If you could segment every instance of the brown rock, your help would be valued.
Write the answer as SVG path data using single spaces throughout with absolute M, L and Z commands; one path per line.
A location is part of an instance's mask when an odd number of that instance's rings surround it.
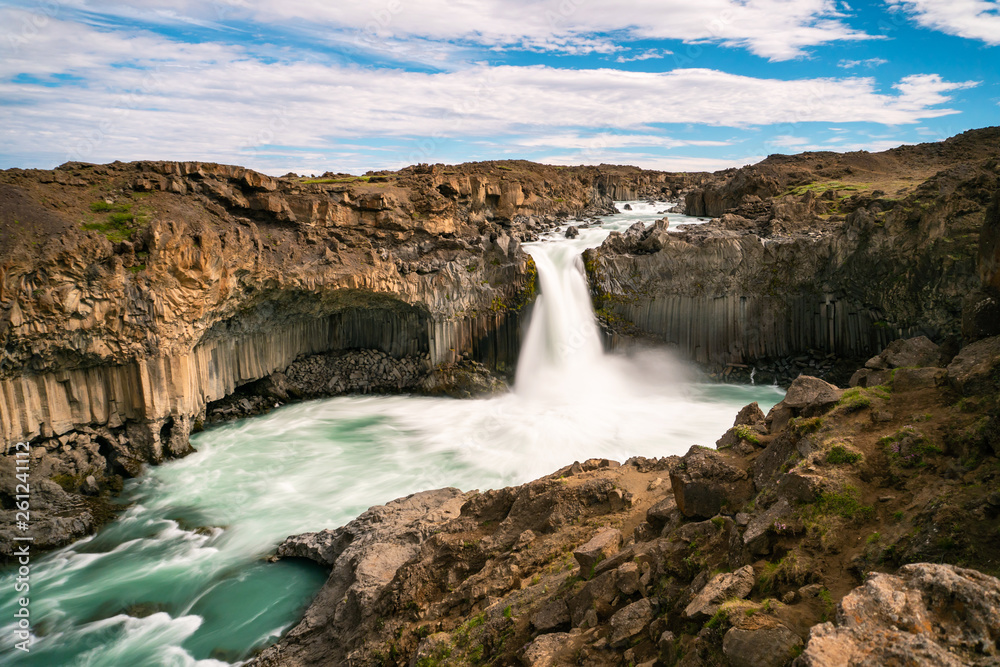
M 748 500 L 753 494 L 753 484 L 746 471 L 733 465 L 726 457 L 716 451 L 694 446 L 682 459 L 679 465 L 672 470 L 670 475 L 672 488 L 678 508 L 686 517 L 707 519 L 717 515 L 724 506 L 735 510 Z
M 1000 580 L 978 572 L 949 565 L 919 563 L 902 566 L 896 575 L 873 573 L 863 586 L 856 588 L 843 599 L 838 607 L 837 626 L 828 623 L 813 627 L 804 652 L 795 664 L 801 667 L 831 667 L 843 665 L 965 665 L 981 659 L 983 664 L 995 664 L 998 659 L 998 641 L 1000 637 Z
M 561 626 L 568 626 L 571 620 L 568 606 L 565 600 L 558 600 L 544 605 L 531 617 L 530 621 L 533 627 L 540 632 L 549 632 L 556 629 Z
M 600 617 L 606 617 L 613 612 L 612 602 L 619 594 L 616 571 L 612 570 L 599 575 L 585 585 L 578 593 L 567 601 L 573 627 L 580 627 L 584 622 L 588 612 L 594 612 Z M 589 623 L 587 627 L 593 627 Z
M 733 426 L 747 425 L 750 426 L 763 422 L 765 417 L 757 402 L 753 402 L 743 407 L 736 416 Z
M 654 617 L 654 610 L 649 599 L 644 598 L 621 609 L 612 616 L 609 622 L 611 626 L 611 634 L 609 638 L 610 645 L 614 648 L 622 648 L 630 644 L 632 639 L 641 635 Z
M 839 388 L 818 378 L 802 375 L 795 379 L 790 386 L 782 403 L 786 406 L 798 410 L 803 413 L 821 411 L 838 402 L 844 392 Z
M 709 618 L 717 612 L 722 603 L 729 599 L 746 597 L 752 590 L 756 579 L 752 565 L 747 565 L 732 573 L 724 573 L 716 575 L 695 597 L 685 609 L 684 614 L 686 618 L 698 619 Z
M 935 388 L 943 385 L 948 377 L 946 369 L 927 367 L 929 368 L 900 368 L 896 370 L 893 380 L 893 390 L 900 392 L 913 391 L 923 389 Z
M 967 396 L 994 393 L 1000 385 L 1000 335 L 978 341 L 963 348 L 947 367 L 948 381 L 955 389 Z
M 941 352 L 939 346 L 924 336 L 920 336 L 912 338 L 896 340 L 890 343 L 879 356 L 889 368 L 936 366 L 940 362 Z
M 782 497 L 769 508 L 753 517 L 747 527 L 743 535 L 743 544 L 751 554 L 765 553 L 769 546 L 769 537 L 768 532 L 775 523 L 791 514 L 792 506 L 786 498 Z
M 580 576 L 585 579 L 590 578 L 596 565 L 601 561 L 617 553 L 622 541 L 622 535 L 618 529 L 607 529 L 600 532 L 589 541 L 574 551 L 573 555 L 580 566 Z
M 522 662 L 525 667 L 554 667 L 558 665 L 565 664 L 560 655 L 565 649 L 571 640 L 571 635 L 567 633 L 551 633 L 539 636 L 526 647 L 522 656 Z
M 782 667 L 792 660 L 803 643 L 801 638 L 784 625 L 779 624 L 754 630 L 743 629 L 735 627 L 728 630 L 723 639 L 723 652 L 729 660 L 731 667 Z

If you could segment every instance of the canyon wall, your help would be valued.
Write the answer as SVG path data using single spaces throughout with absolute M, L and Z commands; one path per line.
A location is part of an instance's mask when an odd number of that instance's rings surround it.
M 956 346 L 963 336 L 963 307 L 967 312 L 969 297 L 988 287 L 996 244 L 989 225 L 984 226 L 985 211 L 1000 182 L 1000 130 L 988 129 L 967 133 L 942 144 L 896 149 L 883 154 L 810 154 L 772 157 L 757 166 L 717 173 L 713 181 L 687 194 L 687 213 L 722 216 L 710 223 L 668 233 L 662 227 L 612 235 L 603 246 L 584 255 L 596 306 L 608 327 L 621 333 L 648 335 L 677 346 L 685 356 L 715 367 L 752 364 L 806 355 L 865 359 L 896 338 L 923 335 Z

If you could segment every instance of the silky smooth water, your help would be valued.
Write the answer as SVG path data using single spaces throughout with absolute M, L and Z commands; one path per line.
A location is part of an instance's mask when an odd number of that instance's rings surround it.
M 637 203 L 631 213 L 605 219 L 601 228 L 583 229 L 578 240 L 565 240 L 558 231 L 526 247 L 538 264 L 541 291 L 524 344 L 514 391 L 485 401 L 405 396 L 357 396 L 311 401 L 283 407 L 270 414 L 217 427 L 191 437 L 196 454 L 148 470 L 144 477 L 130 482 L 122 499 L 131 506 L 98 534 L 32 562 L 30 605 L 35 636 L 30 654 L 13 650 L 14 575 L 9 569 L 0 580 L 0 664 L 57 666 L 220 665 L 238 663 L 292 626 L 326 577 L 321 568 L 298 562 L 267 563 L 263 560 L 285 536 L 342 525 L 369 507 L 415 491 L 450 486 L 468 489 L 518 484 L 546 474 L 579 459 L 682 454 L 693 444 L 711 445 L 729 427 L 738 408 L 755 399 L 766 409 L 782 397 L 778 388 L 701 384 L 687 367 L 662 352 L 648 351 L 626 358 L 602 353 L 578 253 L 600 243 L 611 229 L 623 229 L 637 220 L 653 221 L 664 207 Z

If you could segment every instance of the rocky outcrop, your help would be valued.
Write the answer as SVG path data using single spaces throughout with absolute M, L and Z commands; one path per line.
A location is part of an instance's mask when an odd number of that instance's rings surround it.
M 861 586 L 845 596 L 838 606 L 836 624 L 824 623 L 813 628 L 804 653 L 795 663 L 796 667 L 830 667 L 899 664 L 930 664 L 946 666 L 997 664 L 1000 648 L 1000 580 L 975 571 L 948 565 L 920 563 L 902 566 L 896 575 L 876 573 Z
M 586 252 L 585 261 L 596 307 L 614 336 L 648 335 L 677 346 L 686 356 L 719 369 L 747 367 L 735 376 L 745 380 L 755 365 L 757 382 L 790 381 L 799 371 L 821 367 L 840 383 L 846 382 L 826 356 L 851 361 L 851 369 L 895 339 L 924 335 L 938 343 L 951 340 L 952 349 L 963 332 L 963 311 L 978 324 L 974 338 L 989 335 L 991 297 L 983 292 L 992 278 L 993 224 L 984 224 L 985 210 L 1000 185 L 996 154 L 1000 147 L 1000 130 L 989 128 L 966 133 L 941 144 L 906 147 L 877 154 L 809 154 L 774 157 L 752 167 L 716 174 L 703 189 L 688 195 L 688 213 L 722 216 L 710 223 L 659 235 L 647 231 L 612 237 L 600 248 Z M 792 359 L 803 365 L 777 368 L 775 362 Z
M 300 626 L 249 664 L 261 666 L 326 664 L 369 665 L 581 664 L 595 666 L 705 664 L 768 667 L 795 665 L 992 664 L 996 661 L 1000 585 L 993 576 L 998 570 L 1000 499 L 992 489 L 998 459 L 981 424 L 996 411 L 997 389 L 964 399 L 947 384 L 836 389 L 813 378 L 802 378 L 792 395 L 788 419 L 763 418 L 756 406 L 747 406 L 736 421 L 758 440 L 740 452 L 735 445 L 717 452 L 695 447 L 684 458 L 631 459 L 620 466 L 602 459 L 577 463 L 523 486 L 460 496 L 453 489 L 439 492 L 461 505 L 460 512 L 420 514 L 410 499 L 399 501 L 418 514 L 386 520 L 386 537 L 364 538 L 391 506 L 371 510 L 344 529 L 290 538 L 278 551 L 333 566 L 331 576 Z M 343 593 L 357 580 L 350 563 L 378 557 L 379 544 L 397 539 L 411 545 L 409 559 L 385 568 L 343 622 L 334 611 L 349 603 Z M 748 488 L 700 513 L 685 515 L 686 486 L 724 489 L 736 483 Z M 894 346 L 895 360 L 930 349 L 924 340 Z M 977 570 L 931 563 L 960 560 Z

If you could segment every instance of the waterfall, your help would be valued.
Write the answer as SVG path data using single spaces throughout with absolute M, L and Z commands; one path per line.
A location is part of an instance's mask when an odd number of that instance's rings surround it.
M 535 304 L 529 329 L 520 355 L 515 386 L 518 393 L 530 397 L 573 397 L 592 383 L 591 373 L 600 368 L 603 350 L 591 302 L 581 257 L 577 248 L 566 242 L 556 242 L 526 247 L 536 264 L 540 286 L 540 294 Z

